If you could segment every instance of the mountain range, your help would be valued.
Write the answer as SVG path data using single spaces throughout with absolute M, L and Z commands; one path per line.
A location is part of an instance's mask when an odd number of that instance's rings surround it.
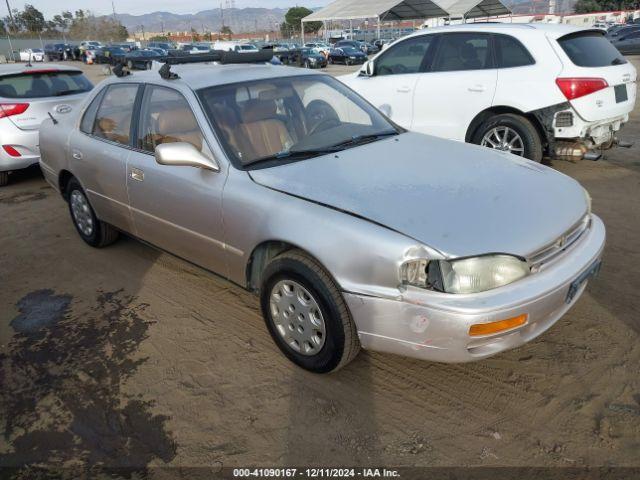
M 279 28 L 288 9 L 280 8 L 235 8 L 222 11 L 218 9 L 211 9 L 198 12 L 194 14 L 178 14 L 161 11 L 140 15 L 118 14 L 117 17 L 130 33 L 140 32 L 143 27 L 146 32 L 178 32 L 189 31 L 193 28 L 198 32 L 220 31 L 222 25 L 228 25 L 235 33 L 243 33 L 259 31 L 271 31 Z M 542 0 L 502 0 L 515 14 L 536 13 L 547 13 L 549 2 Z M 573 9 L 574 0 L 555 0 L 559 11 L 566 12 Z

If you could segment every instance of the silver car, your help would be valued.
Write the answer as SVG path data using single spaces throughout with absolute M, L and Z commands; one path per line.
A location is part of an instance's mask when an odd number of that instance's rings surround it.
M 605 241 L 605 226 L 591 211 L 589 194 L 574 180 L 547 167 L 505 153 L 405 131 L 395 125 L 354 92 L 328 75 L 282 67 L 189 65 L 174 67 L 170 75 L 150 71 L 103 82 L 77 113 L 56 123 L 44 122 L 41 133 L 42 167 L 46 177 L 69 204 L 71 217 L 81 238 L 93 247 L 106 247 L 124 231 L 260 294 L 262 313 L 273 339 L 286 356 L 301 367 L 316 372 L 331 372 L 352 361 L 360 347 L 442 362 L 466 362 L 480 359 L 526 343 L 551 327 L 580 297 L 589 278 L 597 273 Z
M 61 119 L 71 113 L 76 105 L 83 100 L 86 94 L 94 87 L 79 69 L 48 64 L 33 66 L 18 64 L 0 65 L 0 187 L 7 184 L 10 172 L 26 168 L 39 162 L 40 155 L 38 130 L 42 122 L 51 115 Z

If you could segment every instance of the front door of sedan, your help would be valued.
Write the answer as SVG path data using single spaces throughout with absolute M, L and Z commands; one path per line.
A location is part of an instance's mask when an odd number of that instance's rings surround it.
M 437 51 L 429 72 L 421 75 L 415 88 L 415 108 L 411 129 L 418 132 L 455 140 L 464 141 L 468 127 L 477 114 L 492 106 L 497 84 L 497 71 L 495 67 L 491 34 L 472 32 L 439 34 Z
M 222 195 L 227 172 L 222 164 L 219 172 L 188 166 L 170 166 L 157 164 L 154 154 L 155 147 L 161 144 L 180 142 L 190 143 L 209 158 L 213 157 L 200 125 L 206 124 L 200 113 L 196 115 L 183 95 L 172 88 L 147 85 L 143 97 L 137 131 L 137 148 L 130 154 L 127 167 L 127 182 L 131 209 L 137 237 L 187 260 L 225 276 L 227 270 L 222 215 Z
M 405 128 L 411 128 L 415 105 L 417 103 L 429 103 L 429 98 L 418 97 L 415 90 L 418 80 L 431 60 L 431 52 L 434 45 L 433 40 L 436 35 L 423 35 L 407 39 L 391 47 L 374 60 L 374 75 L 370 77 L 363 75 L 352 79 L 347 82 L 350 86 L 399 125 Z
M 133 232 L 133 224 L 129 208 L 126 180 L 126 164 L 130 149 L 133 112 L 140 85 L 123 83 L 108 86 L 96 96 L 84 113 L 79 130 L 75 130 L 71 133 L 69 158 L 71 171 L 79 178 L 93 208 L 100 219 L 125 231 Z

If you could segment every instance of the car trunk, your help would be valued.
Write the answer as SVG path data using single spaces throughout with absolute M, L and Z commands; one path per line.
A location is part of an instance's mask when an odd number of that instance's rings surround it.
M 13 109 L 19 113 L 7 115 L 8 119 L 17 127 L 23 130 L 33 130 L 38 129 L 43 120 L 50 114 L 55 117 L 69 114 L 83 100 L 86 93 L 92 88 L 92 84 L 88 81 L 80 71 L 72 70 L 48 69 L 38 69 L 34 68 L 0 77 L 0 104 L 11 107 L 13 105 L 19 104 L 27 108 Z
M 604 80 L 607 84 L 603 88 L 599 87 L 595 91 L 573 98 L 569 98 L 570 103 L 580 117 L 587 121 L 600 121 L 625 115 L 632 111 L 635 104 L 637 84 L 637 74 L 635 69 L 599 31 L 587 30 L 569 34 L 557 39 L 556 44 L 567 58 L 563 59 L 563 69 L 559 78 L 568 79 L 584 79 L 589 81 Z

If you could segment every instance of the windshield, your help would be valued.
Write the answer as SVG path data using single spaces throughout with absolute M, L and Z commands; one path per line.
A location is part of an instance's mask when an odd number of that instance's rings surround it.
M 360 53 L 359 51 L 352 47 L 344 46 L 346 47 L 341 47 L 343 51 L 344 52 L 348 54 L 353 54 Z
M 336 79 L 322 75 L 279 78 L 212 87 L 198 91 L 206 113 L 232 162 L 239 168 L 245 168 L 253 165 L 267 167 L 339 151 L 376 140 L 385 136 L 398 134 L 402 131 L 383 117 L 378 111 Z
M 23 98 L 37 98 L 61 96 L 83 93 L 91 90 L 93 86 L 81 72 L 69 71 L 47 70 L 43 70 L 5 76 L 0 78 L 0 97 L 16 99 Z

